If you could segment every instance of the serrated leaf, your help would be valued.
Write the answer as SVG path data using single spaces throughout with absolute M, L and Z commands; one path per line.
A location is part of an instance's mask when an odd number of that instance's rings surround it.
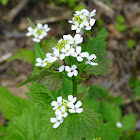
M 40 110 L 45 109 L 47 106 L 52 100 L 56 100 L 58 95 L 54 92 L 55 93 L 50 92 L 47 87 L 43 87 L 45 86 L 38 84 L 40 83 L 30 83 L 32 84 L 27 87 L 30 89 L 30 92 L 25 94 L 31 98 L 30 101 L 33 105 L 33 106 L 38 108 Z
M 134 114 L 127 114 L 129 115 L 125 115 L 122 120 L 122 127 L 123 125 L 122 129 L 125 130 L 130 130 L 134 129 L 134 128 L 136 124 L 136 119 Z
M 35 82 L 39 83 L 44 86 L 48 87 L 48 88 L 50 91 L 53 90 L 59 91 L 57 90 L 61 87 L 62 83 L 62 77 L 60 73 L 59 72 L 55 72 L 45 68 L 46 69 L 44 69 L 39 72 L 32 74 L 34 75 L 29 76 L 27 80 L 20 84 L 18 87 L 22 86 L 30 82 Z
M 82 137 L 88 137 L 89 134 L 94 135 L 94 129 L 99 127 L 98 115 L 93 111 L 94 110 L 84 108 L 84 110 L 83 112 L 78 114 L 79 113 L 72 114 L 68 116 L 64 120 L 64 121 L 58 128 L 54 129 L 52 123 L 50 123 L 50 118 L 54 116 L 54 111 L 46 110 L 44 113 L 44 118 L 43 118 L 46 128 L 45 127 L 47 135 L 47 140 L 66 140 L 81 140 Z
M 22 113 L 23 108 L 28 107 L 29 103 L 28 105 L 28 101 L 27 99 L 23 99 L 17 96 L 14 96 L 10 91 L 9 93 L 8 89 L 1 87 L 0 88 L 0 100 L 1 98 L 0 104 L 0 108 L 5 118 L 10 120 L 14 118 L 15 117 L 20 116 Z
M 26 49 L 19 49 L 18 52 L 7 60 L 8 62 L 15 59 L 22 60 L 29 63 L 33 63 L 34 59 L 35 56 L 33 51 Z
M 43 126 L 41 119 L 41 116 L 37 110 L 35 110 L 32 108 L 26 108 L 21 116 L 13 119 L 9 124 L 4 136 L 4 140 L 46 140 L 46 136 L 47 134 L 45 130 L 44 130 L 42 126 Z
M 38 58 L 40 58 L 44 60 L 46 58 L 46 54 L 45 53 L 40 46 L 39 46 L 36 42 L 34 46 L 35 52 L 35 56 L 36 60 Z
M 112 106 L 112 105 L 106 102 L 105 101 L 102 105 L 102 115 L 103 119 L 104 119 L 109 122 L 113 122 L 111 123 L 116 124 L 118 122 L 120 122 L 121 118 L 121 112 L 120 108 L 116 106 Z
M 106 74 L 111 72 L 109 71 L 111 67 L 110 68 L 109 62 L 110 64 L 111 60 L 107 59 L 107 55 L 106 46 L 107 43 L 105 41 L 106 31 L 104 27 L 99 33 L 97 37 L 94 38 L 94 36 L 90 41 L 89 39 L 89 45 L 88 50 L 89 54 L 95 54 L 97 57 L 95 61 L 93 61 L 99 64 L 97 66 L 93 66 L 89 65 L 86 67 L 84 71 L 85 71 L 91 74 L 94 74 L 95 76 L 100 75 L 106 75 Z M 86 45 L 88 45 L 88 42 L 87 44 L 82 47 L 86 49 L 87 46 Z

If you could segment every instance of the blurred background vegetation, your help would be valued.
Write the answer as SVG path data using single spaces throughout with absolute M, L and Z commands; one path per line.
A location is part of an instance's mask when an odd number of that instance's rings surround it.
M 92 29 L 93 33 L 96 35 L 103 26 L 107 29 L 106 41 L 108 42 L 107 46 L 108 54 L 108 58 L 112 59 L 111 66 L 112 66 L 111 73 L 106 76 L 93 77 L 85 82 L 85 85 L 90 85 L 92 82 L 95 86 L 92 90 L 97 90 L 98 94 L 100 91 L 103 95 L 101 96 L 106 96 L 106 91 L 116 98 L 107 98 L 110 102 L 114 102 L 120 104 L 122 109 L 123 114 L 131 113 L 135 113 L 137 121 L 136 122 L 136 130 L 140 130 L 140 0 L 115 0 L 117 1 L 109 0 L 42 0 L 38 1 L 32 0 L 0 0 L 0 86 L 6 87 L 13 93 L 21 97 L 26 98 L 24 93 L 28 92 L 28 88 L 25 86 L 18 88 L 17 89 L 17 85 L 27 79 L 27 78 L 33 70 L 32 65 L 26 62 L 18 60 L 12 60 L 10 57 L 14 54 L 20 49 L 27 48 L 25 49 L 33 50 L 33 43 L 31 39 L 26 37 L 27 28 L 29 25 L 27 18 L 29 18 L 35 23 L 39 22 L 43 24 L 47 23 L 51 28 L 51 30 L 48 34 L 48 40 L 44 43 L 48 48 L 48 50 L 57 43 L 57 40 L 61 38 L 65 34 L 71 33 L 70 34 L 74 35 L 75 31 L 70 31 L 70 25 L 67 21 L 71 19 L 75 10 L 80 10 L 84 8 L 88 9 L 90 11 L 94 9 L 97 10 L 95 18 L 97 20 L 96 23 Z M 4 125 L 6 121 L 0 111 L 0 126 Z M 98 104 L 95 104 L 96 109 L 98 110 Z M 90 103 L 96 102 L 92 99 Z M 90 99 L 93 97 L 89 95 Z M 108 105 L 104 105 L 108 107 Z

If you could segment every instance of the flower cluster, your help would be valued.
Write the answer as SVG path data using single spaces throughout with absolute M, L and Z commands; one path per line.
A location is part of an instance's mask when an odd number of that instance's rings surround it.
M 52 101 L 51 104 L 54 108 L 52 109 L 55 110 L 55 116 L 57 117 L 53 118 L 54 117 L 50 118 L 50 122 L 53 123 L 54 123 L 53 128 L 57 128 L 62 122 L 63 124 L 64 118 L 66 118 L 68 115 L 68 113 L 81 113 L 83 110 L 83 108 L 79 108 L 82 106 L 82 102 L 81 101 L 77 101 L 77 98 L 72 96 L 73 95 L 69 95 L 68 98 L 68 100 L 62 99 L 62 98 L 60 95 L 57 99 L 57 101 Z
M 82 47 L 77 45 L 83 42 L 83 37 L 80 36 L 82 35 L 77 34 L 73 37 L 69 34 L 67 35 L 63 35 L 63 39 L 60 39 L 55 47 L 51 48 L 53 49 L 53 53 L 46 53 L 46 57 L 43 61 L 41 58 L 37 58 L 36 61 L 38 62 L 34 65 L 44 67 L 46 67 L 50 62 L 51 64 L 58 60 L 64 60 L 65 58 L 66 57 L 71 56 L 76 58 L 77 60 L 77 61 L 81 62 L 85 59 L 82 58 L 87 58 L 87 61 L 85 62 L 86 66 L 87 64 L 94 65 L 98 65 L 97 63 L 91 62 L 96 59 L 96 55 L 95 54 L 89 55 L 89 53 L 87 52 L 82 52 Z M 64 69 L 67 73 L 68 77 L 76 76 L 78 75 L 77 66 L 73 64 L 71 67 L 62 65 L 62 66 L 59 67 L 59 72 L 62 72 Z
M 76 11 L 73 18 L 72 17 L 72 21 L 68 21 L 68 22 L 74 24 L 71 26 L 71 30 L 76 30 L 76 33 L 78 33 L 82 30 L 80 29 L 91 30 L 92 27 L 95 23 L 95 19 L 91 18 L 94 16 L 95 16 L 96 10 L 94 10 L 91 12 L 87 11 L 89 10 L 84 9 L 80 11 Z
M 46 23 L 44 26 L 42 24 L 38 23 L 36 27 L 37 28 L 28 27 L 28 31 L 30 31 L 25 35 L 33 37 L 33 41 L 36 42 L 40 42 L 40 40 L 44 38 L 46 35 L 47 37 L 47 32 L 51 30 L 50 29 Z

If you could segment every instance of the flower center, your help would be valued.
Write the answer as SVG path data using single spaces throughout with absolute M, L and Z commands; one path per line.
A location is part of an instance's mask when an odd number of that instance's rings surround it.
M 83 19 L 81 19 L 79 15 L 76 15 L 74 18 L 74 20 L 78 22 L 80 25 L 83 21 Z
M 38 29 L 36 33 L 39 35 L 43 34 L 42 33 L 42 29 Z
M 60 40 L 59 44 L 58 42 L 57 45 L 55 47 L 60 50 L 63 48 L 65 48 L 66 43 L 67 45 L 67 40 Z

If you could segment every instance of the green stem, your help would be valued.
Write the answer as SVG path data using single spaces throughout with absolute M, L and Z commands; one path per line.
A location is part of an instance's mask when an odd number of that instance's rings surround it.
M 87 35 L 87 46 L 86 50 L 88 53 L 89 43 L 90 39 Z
M 75 76 L 72 77 L 73 87 L 73 96 L 77 96 L 77 82 Z

